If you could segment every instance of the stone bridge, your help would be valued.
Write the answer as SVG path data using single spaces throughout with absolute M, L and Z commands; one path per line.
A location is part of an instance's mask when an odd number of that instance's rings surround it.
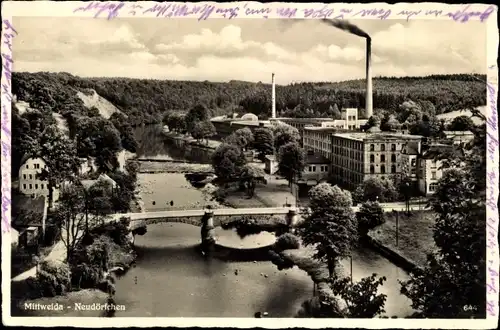
M 192 210 L 161 211 L 155 212 L 132 213 L 122 214 L 115 214 L 112 219 L 118 219 L 122 217 L 130 218 L 130 229 L 133 230 L 144 224 L 149 225 L 159 223 L 183 223 L 192 225 L 202 227 L 204 223 L 212 227 L 216 227 L 236 216 L 251 215 L 266 215 L 270 216 L 277 215 L 286 215 L 289 224 L 294 224 L 297 220 L 298 209 L 294 207 L 282 207 L 280 208 L 264 208 L 218 209 Z

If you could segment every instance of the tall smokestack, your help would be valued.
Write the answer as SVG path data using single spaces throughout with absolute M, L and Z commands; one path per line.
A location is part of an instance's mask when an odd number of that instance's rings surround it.
M 373 115 L 373 103 L 372 82 L 371 59 L 371 38 L 367 37 L 369 38 L 366 38 L 366 98 L 365 103 L 366 103 L 365 107 L 366 111 L 366 117 L 369 118 Z
M 276 117 L 276 108 L 275 91 L 275 75 L 276 74 L 272 73 L 272 118 L 275 119 Z

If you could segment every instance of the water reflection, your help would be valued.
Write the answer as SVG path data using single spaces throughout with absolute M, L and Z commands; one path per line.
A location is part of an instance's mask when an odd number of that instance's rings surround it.
M 163 223 L 149 226 L 147 235 L 135 237 L 139 257 L 135 268 L 131 269 L 125 276 L 117 281 L 117 289 L 116 302 L 126 306 L 126 311 L 117 312 L 116 317 L 126 316 L 141 317 L 147 316 L 162 317 L 253 317 L 255 313 L 267 311 L 271 317 L 294 317 L 299 309 L 302 302 L 310 298 L 313 291 L 312 281 L 306 273 L 296 268 L 280 271 L 270 262 L 226 262 L 216 259 L 208 261 L 201 256 L 196 249 L 200 238 L 200 229 L 191 225 Z M 410 302 L 399 293 L 398 279 L 405 279 L 407 275 L 381 256 L 370 250 L 356 250 L 353 255 L 353 276 L 355 281 L 370 275 L 374 272 L 387 277 L 387 281 L 380 291 L 388 295 L 385 307 L 386 315 L 404 317 L 411 313 Z M 345 260 L 343 265 L 349 273 L 349 261 Z M 233 231 L 229 231 L 223 235 L 229 240 Z M 233 232 L 234 240 L 238 240 L 237 234 Z
M 211 159 L 212 151 L 208 149 L 191 146 L 177 146 L 172 140 L 166 139 L 162 132 L 163 128 L 163 125 L 146 125 L 135 128 L 135 134 L 138 145 L 137 153 L 138 157 L 163 159 L 188 161 L 207 164 L 211 163 Z

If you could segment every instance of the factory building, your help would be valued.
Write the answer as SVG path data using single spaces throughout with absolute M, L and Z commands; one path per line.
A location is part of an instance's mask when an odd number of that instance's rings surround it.
M 377 177 L 383 180 L 389 179 L 402 171 L 401 158 L 401 151 L 404 145 L 410 141 L 421 143 L 422 138 L 421 136 L 382 132 L 374 130 L 368 132 L 335 133 L 331 135 L 332 157 L 332 178 L 336 183 L 349 189 L 353 189 L 369 177 Z

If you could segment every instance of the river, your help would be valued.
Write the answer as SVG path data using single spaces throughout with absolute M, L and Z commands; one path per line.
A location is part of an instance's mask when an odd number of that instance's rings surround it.
M 303 301 L 312 296 L 313 286 L 312 281 L 306 273 L 296 268 L 280 271 L 270 262 L 228 262 L 214 259 L 208 262 L 194 250 L 200 239 L 200 228 L 189 225 L 176 223 L 148 225 L 148 232 L 143 236 L 136 236 L 135 244 L 138 252 L 137 265 L 116 283 L 116 303 L 125 305 L 126 310 L 117 312 L 116 317 L 126 316 L 137 317 L 145 316 L 158 317 L 252 317 L 256 311 L 267 311 L 273 317 L 294 317 Z M 408 274 L 377 253 L 367 248 L 361 248 L 353 251 L 352 273 L 354 281 L 375 273 L 388 279 L 379 291 L 388 295 L 385 306 L 386 316 L 405 317 L 412 313 L 411 302 L 399 292 L 400 288 L 397 280 L 407 280 Z M 155 136 L 154 131 L 141 128 L 143 136 L 148 136 L 140 140 L 139 156 L 160 157 L 178 159 L 159 135 Z M 268 239 L 267 233 L 242 240 L 232 231 L 224 231 L 219 229 L 216 234 L 225 242 L 231 242 L 235 245 L 255 244 L 254 240 Z M 178 185 L 184 186 L 187 182 L 177 179 L 150 188 L 162 191 L 180 191 Z M 185 198 L 181 199 L 181 193 L 171 193 L 177 196 L 181 208 L 183 203 L 197 203 L 191 200 L 195 195 L 184 194 Z M 348 258 L 342 262 L 348 276 L 350 273 L 350 263 Z M 155 209 L 155 207 L 146 205 L 146 209 Z

